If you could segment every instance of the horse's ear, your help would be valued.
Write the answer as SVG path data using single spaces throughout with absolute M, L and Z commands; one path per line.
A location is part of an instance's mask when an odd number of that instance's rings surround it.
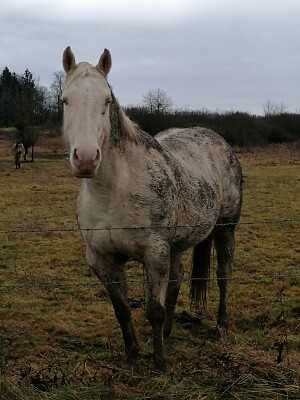
M 110 71 L 112 64 L 111 54 L 110 53 L 108 49 L 104 49 L 104 51 L 101 56 L 97 65 L 97 69 L 106 77 Z
M 63 66 L 66 73 L 68 73 L 73 70 L 76 66 L 75 57 L 69 45 L 64 51 L 63 56 Z

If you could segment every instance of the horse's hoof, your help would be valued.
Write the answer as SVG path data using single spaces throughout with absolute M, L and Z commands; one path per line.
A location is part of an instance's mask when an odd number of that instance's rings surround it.
M 217 334 L 218 338 L 226 338 L 228 334 L 228 326 L 225 326 L 225 327 L 218 324 L 217 327 Z
M 139 349 L 135 347 L 132 347 L 130 351 L 126 352 L 126 362 L 127 366 L 131 369 L 134 369 L 135 365 L 136 365 L 137 359 L 139 355 Z
M 155 361 L 155 369 L 157 372 L 161 372 L 162 373 L 166 372 L 167 365 L 166 364 L 166 360 L 162 358 L 157 358 Z
M 128 360 L 127 358 L 126 363 L 124 366 L 127 367 L 125 368 L 130 370 L 133 371 L 136 369 L 137 362 L 136 358 L 135 360 Z

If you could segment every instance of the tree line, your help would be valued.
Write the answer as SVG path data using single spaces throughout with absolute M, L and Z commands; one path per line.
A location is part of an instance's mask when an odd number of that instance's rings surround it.
M 16 140 L 23 143 L 27 154 L 30 147 L 32 148 L 32 161 L 33 159 L 33 148 L 38 138 L 38 134 L 42 127 L 52 130 L 57 131 L 62 121 L 62 114 L 63 110 L 61 96 L 64 78 L 63 72 L 58 72 L 54 73 L 53 82 L 51 85 L 50 90 L 46 87 L 39 84 L 39 82 L 27 68 L 23 74 L 18 74 L 10 71 L 7 66 L 1 71 L 0 78 L 0 127 L 14 127 L 16 134 Z
M 125 107 L 125 111 L 130 118 L 139 124 L 143 130 L 153 135 L 165 129 L 173 127 L 180 127 L 203 126 L 217 131 L 232 145 L 243 147 L 262 146 L 272 143 L 290 142 L 300 140 L 300 113 L 288 113 L 283 104 L 276 104 L 269 101 L 264 104 L 264 115 L 252 115 L 248 113 L 236 111 L 224 112 L 214 112 L 204 109 L 198 110 L 174 109 L 172 99 L 163 89 L 152 89 L 143 96 L 142 105 Z M 0 77 L 0 127 L 15 127 L 17 132 L 16 139 L 22 141 L 27 152 L 31 146 L 33 159 L 33 148 L 37 140 L 39 131 L 44 128 L 54 135 L 59 134 L 62 122 L 63 108 L 61 96 L 63 88 L 64 74 L 61 70 L 53 73 L 53 80 L 49 88 L 40 85 L 38 81 L 27 68 L 24 73 L 19 75 L 10 71 L 6 66 L 2 71 Z
M 300 114 L 284 112 L 286 113 L 259 116 L 237 111 L 223 112 L 213 112 L 206 110 L 173 110 L 172 112 L 156 114 L 150 113 L 143 107 L 127 107 L 126 112 L 128 116 L 139 124 L 142 129 L 153 135 L 163 130 L 174 127 L 185 127 L 202 126 L 214 130 L 223 136 L 231 145 L 242 147 L 264 146 L 275 143 L 276 144 L 296 141 L 300 139 Z

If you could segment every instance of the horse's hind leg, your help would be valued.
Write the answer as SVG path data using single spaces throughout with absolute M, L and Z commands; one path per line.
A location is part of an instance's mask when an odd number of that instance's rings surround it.
M 163 330 L 166 317 L 165 302 L 168 284 L 170 263 L 169 245 L 162 243 L 158 243 L 155 248 L 149 249 L 144 256 L 144 262 L 146 268 L 149 292 L 148 301 L 146 310 L 148 319 L 152 327 L 154 343 L 154 356 L 155 368 L 160 371 L 166 371 L 166 360 L 165 355 Z
M 182 257 L 182 253 L 177 253 L 175 254 L 171 254 L 171 262 L 169 280 L 167 291 L 165 306 L 166 310 L 166 318 L 164 328 L 164 337 L 168 337 L 171 333 L 175 309 L 176 305 L 183 274 Z
M 217 261 L 218 265 L 217 270 L 218 285 L 220 294 L 220 297 L 217 323 L 221 333 L 226 332 L 228 328 L 227 305 L 228 289 L 230 282 L 232 270 L 232 263 L 234 255 L 235 241 L 235 224 L 229 224 L 227 225 L 218 225 L 214 228 L 213 233 L 213 237 L 217 254 Z
M 98 258 L 96 265 L 92 266 L 93 271 L 104 285 L 109 295 L 113 305 L 116 317 L 117 318 L 121 328 L 125 345 L 126 362 L 131 366 L 134 365 L 139 352 L 139 348 L 134 329 L 131 316 L 131 310 L 127 294 L 127 283 L 123 268 L 125 262 L 121 262 L 115 258 L 111 257 L 101 257 L 101 259 Z

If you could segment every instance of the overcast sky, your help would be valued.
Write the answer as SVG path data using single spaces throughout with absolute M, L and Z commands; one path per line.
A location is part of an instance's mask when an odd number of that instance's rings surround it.
M 244 111 L 257 114 L 263 112 L 263 104 L 269 101 L 286 105 L 288 111 L 299 112 L 300 108 L 300 0 L 85 0 L 8 0 L 0 4 L 0 68 L 8 67 L 10 71 L 20 74 L 27 68 L 40 80 L 40 84 L 49 88 L 55 71 L 62 70 L 61 60 L 64 48 L 70 44 L 77 62 L 86 61 L 96 64 L 104 48 L 108 48 L 112 55 L 113 66 L 109 78 L 115 94 L 123 106 L 142 104 L 143 95 L 151 89 L 162 88 L 172 97 L 175 106 L 182 108 L 227 111 Z

